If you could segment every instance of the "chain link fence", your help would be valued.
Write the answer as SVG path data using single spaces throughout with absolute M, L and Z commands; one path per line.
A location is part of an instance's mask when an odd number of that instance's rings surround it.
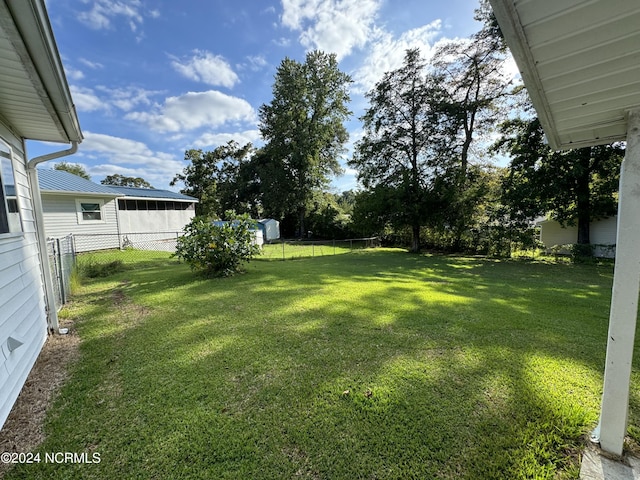
M 181 232 L 162 232 L 154 233 L 93 234 L 77 234 L 73 236 L 75 249 L 83 258 L 89 255 L 93 258 L 99 257 L 101 261 L 112 261 L 120 259 L 132 259 L 136 257 L 146 259 L 155 256 L 153 252 L 170 254 L 175 252 L 178 238 L 184 233 Z M 271 260 L 283 260 L 349 253 L 356 250 L 375 247 L 380 245 L 380 239 L 376 237 L 361 238 L 338 240 L 276 240 L 263 245 L 261 254 L 255 258 Z
M 282 260 L 311 257 L 342 254 L 366 248 L 373 248 L 381 245 L 379 237 L 369 237 L 367 238 L 362 238 L 338 240 L 281 240 L 265 244 L 262 249 L 262 253 L 258 258 L 262 258 L 272 260 Z
M 105 234 L 78 234 L 47 240 L 48 255 L 57 307 L 61 308 L 69 299 L 72 272 L 76 263 L 81 268 L 95 264 L 103 264 L 111 262 L 138 263 L 145 260 L 153 261 L 168 258 L 175 252 L 178 239 L 183 232 L 154 232 L 148 233 Z M 281 240 L 264 244 L 257 259 L 274 260 L 287 260 L 312 257 L 343 254 L 363 249 L 380 246 L 380 239 L 375 237 L 341 240 L 304 240 Z
M 77 253 L 88 252 L 94 252 L 104 250 L 135 250 L 154 251 L 175 252 L 177 240 L 183 232 L 150 232 L 148 233 L 138 233 L 76 234 L 73 236 L 75 243 L 75 248 Z
M 56 306 L 58 310 L 67 302 L 70 294 L 70 285 L 72 272 L 75 264 L 76 253 L 74 247 L 74 239 L 72 235 L 61 238 L 47 239 L 47 247 L 51 276 L 53 280 L 53 287 L 55 296 Z

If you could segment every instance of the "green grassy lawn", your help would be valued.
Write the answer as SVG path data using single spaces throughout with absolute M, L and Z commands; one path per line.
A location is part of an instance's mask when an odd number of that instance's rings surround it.
M 130 479 L 297 479 L 458 479 L 577 478 L 579 457 L 585 435 L 598 421 L 613 266 L 532 263 L 474 258 L 411 255 L 401 251 L 379 249 L 286 262 L 253 261 L 245 274 L 231 278 L 203 280 L 172 259 L 156 259 L 106 278 L 87 281 L 62 316 L 73 319 L 82 339 L 81 356 L 48 417 L 43 452 L 99 452 L 100 464 L 41 464 L 16 466 L 6 477 L 10 479 Z M 640 391 L 636 366 L 631 404 L 631 424 L 639 425 Z
M 354 240 L 338 240 L 334 242 L 330 241 L 294 241 L 278 242 L 264 245 L 260 257 L 261 259 L 280 260 L 293 259 L 349 253 L 355 250 L 365 248 L 366 241 Z

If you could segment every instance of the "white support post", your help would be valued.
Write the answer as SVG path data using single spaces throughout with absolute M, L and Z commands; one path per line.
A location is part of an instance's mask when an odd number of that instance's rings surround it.
M 626 153 L 621 169 L 619 196 L 616 255 L 604 376 L 604 386 L 599 426 L 593 437 L 605 451 L 618 455 L 622 454 L 624 437 L 626 433 L 629 399 L 630 381 L 640 286 L 640 109 L 634 109 L 629 113 L 628 121 Z

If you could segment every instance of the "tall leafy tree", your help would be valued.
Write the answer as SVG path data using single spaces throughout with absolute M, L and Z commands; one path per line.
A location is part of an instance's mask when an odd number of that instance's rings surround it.
M 379 210 L 373 215 L 378 220 L 385 218 L 396 227 L 410 227 L 412 231 L 412 251 L 420 251 L 420 228 L 440 211 L 436 206 L 448 168 L 448 158 L 439 155 L 442 150 L 440 140 L 446 137 L 445 132 L 450 125 L 440 109 L 443 98 L 438 79 L 426 74 L 426 65 L 417 48 L 406 52 L 403 66 L 386 74 L 366 96 L 370 104 L 363 117 L 364 137 L 357 143 L 355 155 L 348 163 L 358 171 L 358 178 L 368 192 L 366 204 Z
M 477 194 L 483 190 L 473 184 L 473 178 L 478 168 L 470 168 L 474 162 L 478 164 L 481 160 L 483 148 L 478 140 L 486 140 L 492 132 L 493 127 L 508 117 L 511 103 L 515 101 L 514 93 L 520 89 L 514 88 L 506 72 L 507 58 L 507 50 L 498 25 L 487 2 L 483 0 L 476 12 L 475 19 L 484 22 L 483 28 L 469 38 L 447 42 L 440 46 L 433 59 L 433 67 L 442 80 L 442 86 L 446 93 L 447 114 L 456 127 L 449 132 L 453 134 L 446 143 L 449 149 L 448 154 L 456 164 L 455 190 L 450 207 L 450 224 L 454 227 L 455 246 L 459 248 L 462 236 L 472 221 L 473 216 L 477 213 L 475 208 L 481 201 Z
M 620 165 L 624 156 L 624 147 L 620 144 L 596 146 L 557 152 L 550 149 L 544 142 L 544 131 L 536 118 L 530 121 L 518 119 L 502 124 L 502 137 L 496 146 L 512 158 L 503 183 L 503 204 L 507 207 L 512 219 L 525 220 L 548 214 L 562 225 L 578 225 L 578 244 L 590 244 L 590 221 L 614 215 L 617 209 L 617 196 Z
M 200 149 L 190 149 L 185 152 L 185 159 L 191 163 L 174 177 L 170 184 L 172 186 L 182 182 L 184 186 L 181 190 L 182 193 L 198 198 L 199 202 L 196 206 L 196 214 L 204 216 L 223 216 L 224 212 L 230 208 L 235 208 L 240 211 L 234 203 L 237 199 L 238 185 L 238 172 L 241 164 L 247 162 L 254 150 L 250 142 L 242 147 L 236 141 L 231 141 L 226 144 L 219 146 L 212 151 L 204 151 Z
M 83 165 L 70 163 L 63 161 L 60 162 L 53 165 L 54 170 L 66 171 L 67 172 L 81 177 L 87 180 L 91 180 L 90 176 Z
M 268 181 L 271 187 L 287 193 L 288 211 L 296 213 L 299 235 L 305 235 L 305 218 L 314 192 L 327 186 L 331 175 L 340 173 L 339 157 L 349 136 L 343 123 L 350 117 L 348 87 L 351 81 L 350 77 L 339 70 L 335 54 L 328 54 L 318 51 L 307 52 L 304 64 L 286 57 L 277 68 L 273 89 L 273 99 L 270 104 L 261 105 L 259 112 L 259 127 L 266 144 L 261 155 L 264 161 L 273 165 Z
M 101 182 L 101 184 L 108 185 L 129 187 L 154 189 L 154 187 L 147 181 L 140 177 L 136 177 L 124 176 L 120 174 L 114 174 L 112 175 L 107 175 Z

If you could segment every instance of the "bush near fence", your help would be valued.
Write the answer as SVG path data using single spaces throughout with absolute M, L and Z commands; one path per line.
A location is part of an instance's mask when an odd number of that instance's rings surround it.
M 54 239 L 47 239 L 48 255 L 58 310 L 67 302 L 70 292 L 72 272 L 76 266 L 84 273 L 98 271 L 98 277 L 101 272 L 109 271 L 102 266 L 115 262 L 125 265 L 129 263 L 138 263 L 142 260 L 155 261 L 162 259 L 169 259 L 175 251 L 177 239 L 183 232 L 156 232 L 150 233 L 100 234 L 80 234 Z M 265 244 L 257 259 L 272 260 L 287 260 L 320 256 L 344 254 L 357 250 L 380 246 L 380 239 L 375 237 L 325 241 L 317 240 L 281 240 Z

